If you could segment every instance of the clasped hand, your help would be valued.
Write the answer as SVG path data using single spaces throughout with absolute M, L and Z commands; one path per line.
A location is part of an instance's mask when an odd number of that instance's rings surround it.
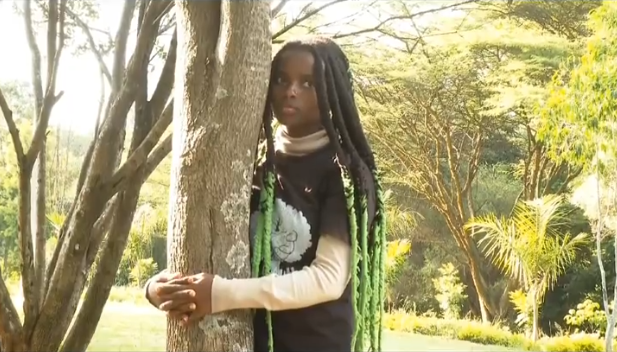
M 163 272 L 155 276 L 150 283 L 148 290 L 148 295 L 153 304 L 157 306 L 160 310 L 165 311 L 170 318 L 178 319 L 184 324 L 189 324 L 200 320 L 205 316 L 212 313 L 211 300 L 212 283 L 214 278 L 211 274 L 202 273 L 183 277 L 179 274 L 172 274 Z

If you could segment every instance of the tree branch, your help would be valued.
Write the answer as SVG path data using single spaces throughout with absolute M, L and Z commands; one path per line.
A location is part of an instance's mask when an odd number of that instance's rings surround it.
M 15 351 L 26 351 L 24 344 L 25 338 L 24 340 L 23 328 L 17 311 L 11 299 L 10 294 L 0 272 L 0 346 L 3 350 L 8 352 Z
M 108 199 L 112 196 L 108 189 L 104 189 L 105 181 L 113 172 L 112 166 L 116 164 L 128 113 L 133 103 L 142 78 L 142 67 L 147 64 L 147 54 L 158 33 L 157 20 L 170 3 L 166 1 L 154 1 L 149 4 L 144 20 L 144 24 L 138 36 L 134 52 L 129 62 L 121 89 L 116 94 L 112 93 L 113 101 L 108 115 L 103 124 L 94 149 L 89 170 L 73 216 L 70 221 L 68 236 L 64 240 L 62 252 L 68 251 L 67 256 L 59 256 L 57 266 L 52 275 L 49 291 L 53 298 L 46 300 L 32 338 L 32 344 L 42 350 L 57 350 L 62 340 L 62 331 L 66 331 L 72 319 L 70 307 L 74 297 L 79 296 L 79 292 L 75 292 L 73 282 L 82 270 L 92 227 L 103 211 Z
M 41 111 L 41 107 L 43 103 L 42 76 L 41 71 L 41 57 L 39 48 L 35 37 L 32 20 L 32 13 L 31 6 L 32 0 L 24 0 L 24 17 L 27 41 L 32 55 L 32 76 L 35 99 L 35 109 L 37 114 Z
M 80 309 L 62 347 L 61 352 L 84 351 L 90 343 L 108 297 L 125 248 L 136 206 L 139 198 L 139 194 L 143 181 L 140 175 L 136 175 L 128 190 L 119 195 L 117 206 L 112 206 L 114 211 L 108 238 L 101 254 L 99 262 Z
M 304 21 L 317 14 L 321 11 L 331 6 L 346 0 L 333 0 L 305 13 L 304 15 L 300 16 L 287 25 L 272 36 L 273 43 L 280 43 L 283 41 L 277 39 Z
M 149 103 L 152 115 L 155 119 L 159 119 L 162 113 L 164 108 L 168 101 L 172 91 L 175 79 L 175 68 L 177 53 L 177 30 L 175 30 L 170 41 L 168 53 L 160 76 L 157 85 Z
M 29 152 L 36 146 L 31 144 L 29 150 L 25 152 L 19 171 L 19 234 L 23 296 L 24 326 L 25 334 L 28 335 L 32 328 L 39 312 L 40 297 L 35 287 L 36 275 L 31 222 L 31 187 L 30 180 L 35 159 L 38 154 L 38 148 L 32 157 Z M 32 82 L 35 98 L 35 115 L 40 119 L 44 99 L 42 89 L 41 66 L 41 57 L 34 33 L 31 12 L 31 0 L 25 0 L 24 5 L 24 16 L 27 39 L 32 55 Z M 55 24 L 55 20 L 52 10 L 49 20 Z M 40 123 L 37 119 L 37 127 L 35 133 L 39 130 Z
M 62 96 L 62 91 L 56 96 L 55 89 L 59 62 L 64 45 L 64 22 L 65 18 L 64 13 L 60 13 L 49 19 L 50 24 L 53 18 L 55 24 L 48 26 L 48 41 L 48 55 L 52 56 L 48 60 L 48 72 L 46 90 L 43 97 L 42 106 L 37 106 L 38 122 L 28 151 L 26 154 L 26 168 L 31 171 L 35 161 L 39 153 L 45 142 L 45 138 L 52 108 Z M 35 95 L 37 94 L 38 88 L 37 87 L 40 82 L 40 56 L 36 42 L 30 43 L 30 39 L 35 40 L 34 37 L 30 38 L 30 32 L 28 35 L 31 48 L 33 50 L 33 64 L 35 72 Z M 57 0 L 50 0 L 49 4 L 50 8 L 55 7 L 58 12 Z M 60 1 L 60 12 L 66 9 L 66 0 Z M 30 5 L 31 0 L 26 0 L 26 8 L 30 11 Z M 28 32 L 32 31 L 32 23 L 26 26 L 30 28 Z M 60 26 L 60 31 L 56 30 L 58 25 Z M 49 32 L 53 32 L 53 40 L 51 35 Z M 49 48 L 53 45 L 53 51 Z M 32 16 L 25 16 L 29 18 Z
M 407 20 L 415 18 L 421 16 L 441 11 L 458 7 L 467 4 L 473 3 L 479 0 L 465 0 L 452 4 L 446 5 L 436 8 L 429 9 L 406 15 L 393 16 L 383 20 L 373 27 L 361 29 L 361 30 L 343 33 L 338 33 L 331 36 L 334 39 L 340 39 L 363 34 L 380 31 L 387 24 L 393 21 L 400 20 Z M 282 40 L 273 40 L 273 43 L 282 43 Z
M 283 9 L 289 0 L 280 0 L 278 4 L 276 5 L 274 9 L 271 10 L 271 17 L 274 19 Z
M 156 123 L 143 141 L 128 158 L 125 162 L 110 179 L 109 182 L 114 193 L 118 191 L 126 185 L 126 181 L 132 177 L 130 176 L 146 162 L 148 156 L 170 124 L 173 116 L 173 100 L 166 108 L 161 117 Z
M 108 204 L 104 212 L 94 225 L 91 238 L 86 257 L 85 266 L 86 272 L 90 272 L 91 268 L 100 249 L 100 245 L 108 232 L 113 218 L 113 216 L 119 203 L 120 197 L 114 196 Z
M 80 19 L 74 12 L 67 8 L 67 12 L 71 18 L 82 30 L 86 36 L 88 41 L 89 46 L 97 61 L 99 65 L 100 70 L 109 84 L 112 85 L 112 76 L 107 65 L 104 60 L 103 55 L 97 48 L 94 38 L 91 31 L 87 24 Z
M 20 137 L 19 132 L 13 119 L 13 113 L 8 104 L 0 88 L 0 108 L 3 114 L 7 124 L 12 140 L 18 164 L 20 167 L 23 163 L 24 156 L 24 152 Z
M 136 6 L 136 1 L 126 1 L 121 17 L 120 23 L 114 42 L 116 50 L 115 51 L 112 76 L 112 89 L 111 100 L 115 99 L 115 94 L 119 92 L 122 86 L 125 68 L 126 53 L 128 40 L 128 36 L 130 32 L 130 28 Z
M 145 174 L 148 178 L 156 169 L 162 160 L 171 152 L 172 148 L 172 134 L 170 134 L 152 151 L 145 163 Z

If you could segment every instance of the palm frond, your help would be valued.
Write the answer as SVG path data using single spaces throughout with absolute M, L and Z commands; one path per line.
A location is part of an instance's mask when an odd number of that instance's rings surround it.
M 490 214 L 485 216 L 476 218 L 467 223 L 466 228 L 472 229 L 476 235 L 485 234 L 478 242 L 481 249 L 486 256 L 499 268 L 506 274 L 522 282 L 527 282 L 526 270 L 521 257 L 521 250 L 522 250 L 520 241 L 517 242 L 516 229 L 513 223 L 504 217 L 498 218 L 494 214 Z

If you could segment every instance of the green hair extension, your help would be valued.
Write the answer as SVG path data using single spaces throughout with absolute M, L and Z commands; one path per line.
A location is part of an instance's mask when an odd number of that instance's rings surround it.
M 370 340 L 370 350 L 375 351 L 381 351 L 381 345 L 384 287 L 383 288 L 384 272 L 383 268 L 385 252 L 384 229 L 383 221 L 385 216 L 383 209 L 383 197 L 378 179 L 376 178 L 377 207 L 376 222 L 371 236 L 368 219 L 368 209 L 367 198 L 363 195 L 358 197 L 354 183 L 346 168 L 341 165 L 341 172 L 345 193 L 349 220 L 352 252 L 351 256 L 352 278 L 352 301 L 355 318 L 354 334 L 352 338 L 352 347 L 354 351 L 364 351 L 366 342 Z M 373 243 L 368 243 L 371 238 Z
M 351 295 L 352 305 L 355 318 L 356 316 L 355 322 L 354 333 L 351 346 L 355 346 L 358 333 L 361 327 L 361 320 L 357 318 L 361 315 L 358 309 L 358 289 L 359 285 L 357 269 L 359 260 L 358 253 L 358 249 L 357 226 L 355 210 L 355 193 L 353 181 L 351 179 L 347 170 L 341 165 L 341 175 L 343 182 L 344 190 L 346 198 L 350 229 L 351 246 L 352 250 L 351 257 L 351 265 L 352 271 L 351 282 L 352 286 Z
M 377 215 L 376 213 L 376 222 L 374 228 L 374 234 L 376 241 L 375 252 L 373 257 L 374 265 L 374 269 L 379 270 L 374 277 L 374 286 L 377 290 L 377 295 L 373 295 L 376 299 L 374 304 L 371 307 L 372 311 L 378 313 L 375 322 L 376 336 L 372 340 L 375 344 L 372 346 L 374 351 L 382 351 L 382 334 L 383 330 L 382 325 L 384 313 L 385 287 L 386 249 L 387 235 L 386 231 L 387 227 L 387 219 L 383 191 L 380 180 L 380 176 L 375 170 L 373 174 L 375 182 Z M 377 300 L 380 307 L 377 307 Z
M 259 277 L 262 272 L 266 275 L 272 272 L 271 253 L 271 243 L 272 221 L 274 202 L 274 173 L 270 171 L 266 171 L 265 181 L 260 195 L 259 214 L 257 221 L 257 229 L 254 242 L 253 256 L 252 265 L 253 277 Z M 269 351 L 273 352 L 273 341 L 272 320 L 270 311 L 266 311 L 266 321 L 268 329 L 268 343 Z
M 371 351 L 382 351 L 382 324 L 384 307 L 385 283 L 385 228 L 385 208 L 381 186 L 378 175 L 374 172 L 377 211 L 375 215 L 375 223 L 371 232 L 368 220 L 368 206 L 366 196 L 357 197 L 354 183 L 345 167 L 341 166 L 341 173 L 345 191 L 350 228 L 352 255 L 352 301 L 355 318 L 355 327 L 352 342 L 353 351 L 365 351 L 366 342 L 369 342 Z M 370 238 L 373 243 L 368 243 Z
M 273 172 L 268 172 L 266 176 L 266 181 L 263 189 L 266 191 L 268 200 L 264 215 L 265 218 L 262 248 L 264 260 L 263 262 L 264 266 L 264 274 L 272 272 L 271 253 L 271 243 L 272 221 L 274 202 L 274 181 L 275 177 Z M 269 351 L 273 352 L 273 336 L 271 312 L 267 310 L 266 314 L 266 318 L 268 329 L 268 341 Z

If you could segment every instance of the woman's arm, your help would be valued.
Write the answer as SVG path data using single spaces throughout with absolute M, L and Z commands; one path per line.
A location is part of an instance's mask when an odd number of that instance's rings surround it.
M 332 236 L 322 235 L 319 240 L 316 252 L 316 258 L 309 267 L 282 276 L 270 275 L 265 277 L 249 279 L 226 279 L 216 276 L 212 286 L 212 313 L 238 309 L 255 309 L 264 308 L 271 311 L 286 310 L 302 308 L 337 299 L 341 296 L 347 285 L 350 275 L 350 246 L 342 240 Z

